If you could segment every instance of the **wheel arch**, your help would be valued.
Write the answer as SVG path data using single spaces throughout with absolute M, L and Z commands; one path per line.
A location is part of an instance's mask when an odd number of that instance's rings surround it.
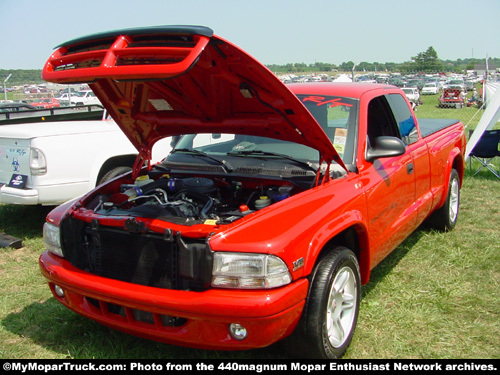
M 94 180 L 94 186 L 96 186 L 103 176 L 110 170 L 120 166 L 128 166 L 132 167 L 136 159 L 137 155 L 133 154 L 124 155 L 114 156 L 107 159 L 102 165 Z
M 460 186 L 462 186 L 464 176 L 465 172 L 465 160 L 462 153 L 461 152 L 457 152 L 454 156 L 451 163 L 451 168 L 456 170 L 459 176 Z M 452 172 L 450 170 L 448 174 Z
M 460 187 L 462 187 L 465 170 L 465 160 L 462 153 L 459 148 L 454 148 L 450 154 L 447 162 L 448 166 L 446 173 L 443 177 L 443 194 L 436 208 L 437 209 L 441 207 L 445 204 L 449 187 L 451 172 L 454 168 L 457 171 L 459 178 Z
M 314 267 L 327 255 L 330 250 L 336 247 L 341 246 L 348 248 L 354 253 L 358 261 L 360 269 L 361 283 L 365 284 L 368 282 L 370 274 L 370 258 L 369 245 L 366 227 L 360 223 L 356 223 L 349 226 L 333 235 L 322 247 L 317 256 L 314 263 Z M 314 273 L 310 273 L 311 277 Z

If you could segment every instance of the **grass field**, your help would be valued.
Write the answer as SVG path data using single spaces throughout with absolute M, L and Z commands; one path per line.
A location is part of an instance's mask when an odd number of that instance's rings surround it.
M 474 177 L 468 172 L 462 190 L 459 223 L 453 232 L 440 233 L 422 229 L 415 232 L 373 271 L 371 282 L 364 287 L 357 332 L 345 358 L 434 358 L 500 358 L 500 182 L 490 173 L 485 171 Z M 73 313 L 55 301 L 38 269 L 38 256 L 43 251 L 42 226 L 48 208 L 0 205 L 0 231 L 21 238 L 24 245 L 22 249 L 0 248 L 0 358 L 7 359 L 75 358 L 202 359 L 286 358 L 279 344 L 263 349 L 240 352 L 221 352 L 189 349 L 162 344 L 141 339 L 109 329 Z M 451 109 L 437 109 L 437 96 L 427 96 L 417 112 L 417 117 L 439 117 L 458 118 L 473 130 L 480 116 L 475 108 Z

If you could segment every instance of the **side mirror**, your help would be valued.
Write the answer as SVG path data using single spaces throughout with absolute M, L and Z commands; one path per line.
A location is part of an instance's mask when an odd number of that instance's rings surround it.
M 406 152 L 406 146 L 401 139 L 394 137 L 382 136 L 376 138 L 373 146 L 368 149 L 366 155 L 366 161 L 372 161 L 379 158 L 390 157 L 402 155 Z

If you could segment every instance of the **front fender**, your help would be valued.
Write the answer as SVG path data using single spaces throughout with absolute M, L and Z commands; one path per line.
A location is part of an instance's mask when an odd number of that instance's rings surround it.
M 309 275 L 314 267 L 319 254 L 335 236 L 350 227 L 355 227 L 357 233 L 365 233 L 366 202 L 363 190 L 359 187 L 357 175 L 353 175 L 329 182 L 301 193 L 249 215 L 232 226 L 226 228 L 212 236 L 210 240 L 210 247 L 215 251 L 231 251 L 257 253 L 265 253 L 277 255 L 285 261 L 291 271 L 294 280 Z M 364 268 L 368 268 L 369 262 L 368 252 L 364 251 L 361 262 Z M 367 240 L 363 238 L 362 243 L 366 244 Z

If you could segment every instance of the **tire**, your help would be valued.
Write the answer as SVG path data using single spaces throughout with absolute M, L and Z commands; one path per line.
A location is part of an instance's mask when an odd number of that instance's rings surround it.
M 433 229 L 441 231 L 451 231 L 456 225 L 458 219 L 460 200 L 460 184 L 458 172 L 454 169 L 451 170 L 449 184 L 446 201 L 444 205 L 433 213 L 431 215 L 428 220 L 428 225 Z
M 350 344 L 354 333 L 359 311 L 360 295 L 360 275 L 358 261 L 352 250 L 342 247 L 335 247 L 318 263 L 315 269 L 304 311 L 298 326 L 290 339 L 286 343 L 288 351 L 295 357 L 321 359 L 336 359 L 342 357 Z
M 133 168 L 126 166 L 118 166 L 106 172 L 103 176 L 98 182 L 98 186 L 122 174 L 130 172 Z

